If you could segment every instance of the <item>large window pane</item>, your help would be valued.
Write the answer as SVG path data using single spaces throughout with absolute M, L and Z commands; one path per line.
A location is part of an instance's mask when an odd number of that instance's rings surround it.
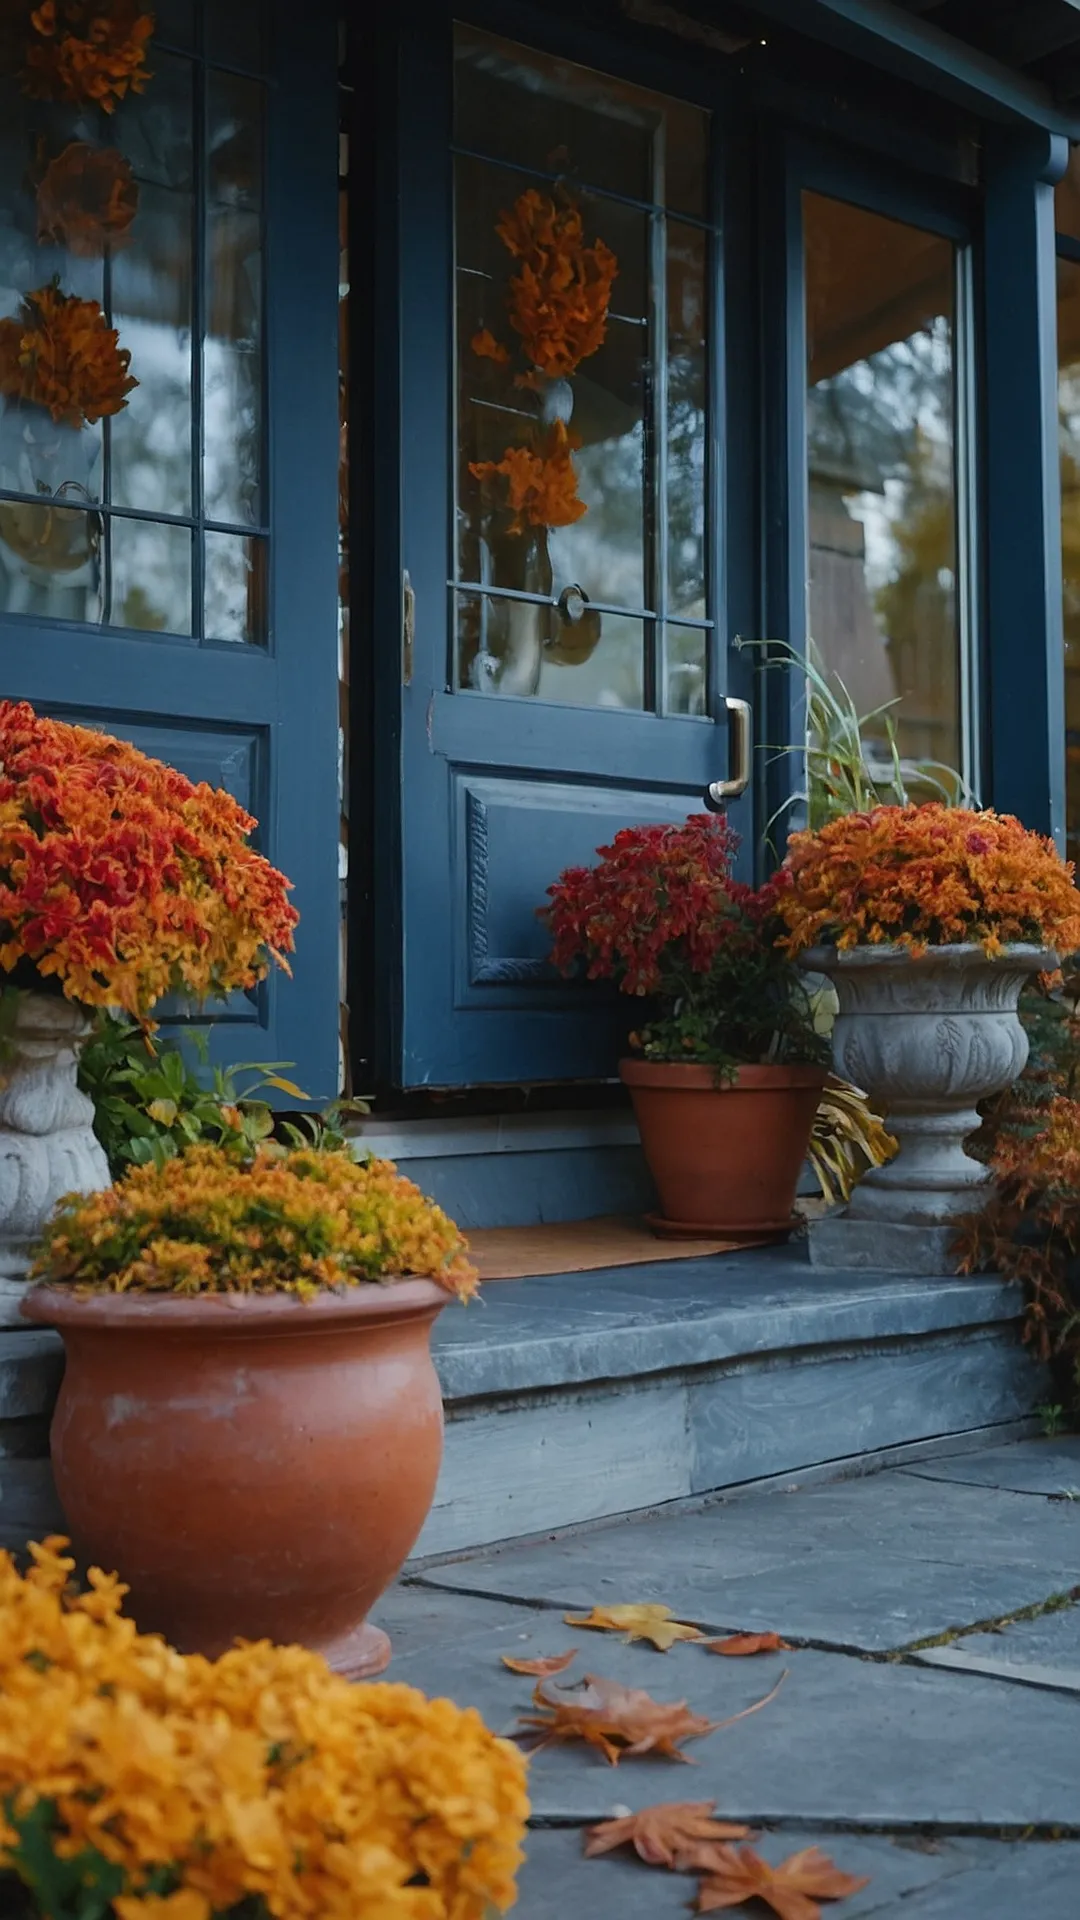
M 827 671 L 843 681 L 863 714 L 891 702 L 900 753 L 907 762 L 960 766 L 960 674 L 954 378 L 954 255 L 951 243 L 920 229 L 808 192 L 803 196 L 807 308 L 811 638 Z M 884 745 L 885 729 L 880 720 L 867 730 Z
M 263 0 L 217 9 L 207 0 L 172 0 L 160 11 L 140 89 L 129 89 L 101 113 L 82 68 L 45 98 L 53 83 L 28 85 L 16 60 L 0 72 L 0 611 L 205 639 L 267 640 L 263 277 L 265 105 Z M 44 344 L 27 353 L 27 334 Z
M 668 208 L 703 215 L 707 117 L 699 111 L 461 28 L 457 42 L 455 247 L 457 404 L 456 583 L 489 592 L 458 599 L 457 684 L 462 688 L 578 704 L 697 711 L 681 679 L 666 674 L 661 643 L 669 613 L 707 630 L 707 530 L 705 525 L 707 262 L 711 236 L 703 220 L 669 218 Z M 688 640 L 690 656 L 705 658 L 704 640 Z

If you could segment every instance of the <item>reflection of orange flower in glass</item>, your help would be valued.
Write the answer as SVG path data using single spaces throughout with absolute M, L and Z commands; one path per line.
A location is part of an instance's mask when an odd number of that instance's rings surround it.
M 129 91 L 140 94 L 151 75 L 145 64 L 147 46 L 154 29 L 154 16 L 136 0 L 44 0 L 29 12 L 21 78 L 25 92 L 32 98 L 86 105 L 95 104 L 110 114 Z
M 471 349 L 478 358 L 488 359 L 501 366 L 508 365 L 510 358 L 509 350 L 501 343 L 497 341 L 489 329 L 478 330 L 471 340 Z
M 558 527 L 574 524 L 589 510 L 577 495 L 577 478 L 571 457 L 571 448 L 575 444 L 563 422 L 556 420 L 548 432 L 545 445 L 538 451 L 528 447 L 508 447 L 501 461 L 473 463 L 469 471 L 480 481 L 489 481 L 500 475 L 507 483 L 507 506 L 513 515 L 509 532 L 522 533 L 528 527 Z
M 47 166 L 37 190 L 38 244 L 52 243 L 66 247 L 73 255 L 95 258 L 125 237 L 138 209 L 138 190 L 129 161 L 116 149 L 100 150 L 78 141 L 69 143 Z
M 118 333 L 109 327 L 100 304 L 63 293 L 55 282 L 25 296 L 19 316 L 0 320 L 0 395 L 46 408 L 55 422 L 80 427 L 117 413 L 127 404 L 126 395 L 139 383 L 129 372 L 131 352 L 118 346 Z
M 511 212 L 503 214 L 495 230 L 520 267 L 510 283 L 510 317 L 527 357 L 542 374 L 559 379 L 572 374 L 582 360 L 595 353 L 604 341 L 612 286 L 618 271 L 617 257 L 600 238 L 586 246 L 580 212 L 571 203 L 558 208 L 551 198 L 532 189 L 519 196 Z

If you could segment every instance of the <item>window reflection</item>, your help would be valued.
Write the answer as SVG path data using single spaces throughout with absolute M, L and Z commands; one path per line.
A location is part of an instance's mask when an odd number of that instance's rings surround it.
M 264 0 L 216 8 L 201 0 L 170 0 L 159 12 L 143 89 L 118 95 L 108 116 L 79 94 L 83 71 L 56 97 L 40 98 L 10 61 L 0 76 L 0 612 L 260 644 L 267 641 L 264 460 L 263 187 L 266 83 L 222 65 L 262 69 Z M 39 377 L 20 374 L 21 331 L 61 325 L 78 344 L 79 391 L 60 403 Z M 42 354 L 26 361 L 33 369 L 52 361 Z
M 826 669 L 844 682 L 861 714 L 890 706 L 904 761 L 960 766 L 958 602 L 957 598 L 954 364 L 954 260 L 952 243 L 924 231 L 813 193 L 803 195 L 807 302 L 810 584 L 809 609 L 811 638 Z M 885 745 L 885 724 L 879 718 L 866 731 Z
M 455 132 L 457 387 L 457 679 L 461 687 L 588 706 L 647 707 L 700 716 L 706 709 L 706 280 L 710 238 L 704 222 L 707 117 L 700 111 L 465 29 L 458 29 Z M 566 593 L 576 601 L 573 619 L 561 605 Z

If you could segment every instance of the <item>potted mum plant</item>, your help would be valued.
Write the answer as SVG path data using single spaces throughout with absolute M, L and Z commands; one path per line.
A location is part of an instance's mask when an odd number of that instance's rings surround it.
M 900 1147 L 895 1159 L 868 1171 L 847 1209 L 847 1223 L 865 1223 L 856 1265 L 912 1265 L 922 1245 L 932 1271 L 948 1270 L 946 1224 L 989 1195 L 987 1168 L 966 1152 L 965 1141 L 979 1126 L 978 1104 L 1017 1079 L 1029 1049 L 1017 1006 L 1024 982 L 1080 947 L 1080 901 L 1073 885 L 1073 872 L 1051 843 L 1012 818 L 934 804 L 882 805 L 792 836 L 786 865 L 789 882 L 777 904 L 785 929 L 782 944 L 803 968 L 832 978 L 840 1004 L 833 1039 L 835 1071 L 859 1082 L 886 1116 Z M 903 1229 L 941 1230 L 919 1243 Z M 826 1233 L 832 1259 L 845 1243 Z M 883 1223 L 901 1232 L 880 1235 Z
M 159 1638 L 141 1635 L 121 1610 L 125 1588 L 96 1568 L 84 1593 L 72 1581 L 74 1563 L 56 1538 L 30 1548 L 34 1565 L 24 1577 L 0 1554 L 0 1910 L 7 1920 L 293 1920 L 356 1920 L 393 1913 L 401 1920 L 493 1920 L 513 1905 L 528 1811 L 525 1759 L 513 1744 L 491 1733 L 476 1711 L 397 1685 L 350 1686 L 312 1652 L 262 1643 L 234 1648 L 212 1664 L 179 1655 Z
M 710 1235 L 749 1243 L 781 1238 L 791 1229 L 797 1183 L 826 1076 L 827 1047 L 815 1030 L 811 1003 L 797 971 L 776 942 L 778 904 L 789 882 L 781 874 L 757 891 L 734 881 L 730 866 L 738 842 L 724 818 L 703 814 L 681 824 L 622 829 L 591 868 L 568 869 L 549 891 L 551 905 L 542 911 L 554 937 L 554 962 L 567 973 L 582 965 L 590 978 L 614 980 L 623 993 L 641 998 L 647 1018 L 618 1070 L 631 1095 L 647 1161 L 660 1197 L 661 1213 L 650 1220 L 657 1233 L 674 1238 Z
M 412 1549 L 432 1500 L 441 1454 L 443 1408 L 429 1349 L 430 1325 L 450 1296 L 468 1297 L 476 1281 L 454 1223 L 386 1162 L 359 1163 L 346 1151 L 261 1147 L 246 1161 L 222 1147 L 194 1146 L 173 1158 L 132 1168 L 107 1191 L 62 1200 L 43 1237 L 25 1317 L 61 1330 L 68 1360 L 50 1437 L 60 1503 L 81 1553 L 123 1575 L 140 1627 L 162 1632 L 180 1648 L 218 1655 L 238 1637 L 306 1644 L 351 1676 L 382 1670 L 390 1657 L 387 1637 L 364 1617 Z
M 288 901 L 288 881 L 249 845 L 254 821 L 229 795 L 198 784 L 116 738 L 38 715 L 25 703 L 1 702 L 0 721 L 0 1297 L 0 1318 L 16 1323 L 30 1247 L 61 1194 L 103 1188 L 110 1178 L 105 1156 L 93 1132 L 93 1104 L 77 1084 L 77 1056 L 97 1008 L 115 1008 L 144 1021 L 162 996 L 175 990 L 199 1000 L 252 986 L 292 949 L 297 914 Z

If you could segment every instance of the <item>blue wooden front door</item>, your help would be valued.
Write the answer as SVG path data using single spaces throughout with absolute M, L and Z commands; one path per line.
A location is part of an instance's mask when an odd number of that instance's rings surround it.
M 334 1095 L 338 1076 L 337 176 L 335 8 L 319 0 L 304 5 L 164 0 L 148 52 L 146 85 L 107 116 L 90 103 L 32 99 L 15 72 L 4 75 L 0 146 L 0 306 L 7 315 L 50 280 L 102 309 L 138 382 L 123 409 L 100 423 L 55 423 L 44 406 L 0 400 L 0 694 L 120 735 L 196 777 L 226 787 L 258 818 L 260 847 L 294 879 L 301 920 L 294 973 L 228 1004 L 214 1025 L 218 1057 L 290 1060 L 312 1096 Z
M 400 255 L 400 406 L 388 399 L 376 443 L 389 447 L 400 430 L 401 497 L 375 499 L 375 552 L 386 582 L 374 636 L 386 696 L 400 703 L 400 735 L 380 744 L 383 788 L 400 776 L 400 813 L 391 825 L 401 860 L 400 989 L 387 1039 L 388 1070 L 406 1087 L 599 1078 L 614 1073 L 620 1014 L 615 1004 L 554 974 L 537 909 L 562 868 L 588 861 L 622 824 L 683 819 L 729 771 L 728 670 L 721 579 L 723 396 L 717 143 L 709 110 L 689 97 L 686 72 L 611 73 L 577 41 L 572 61 L 557 33 L 533 16 L 529 44 L 469 26 L 412 28 L 401 48 L 395 243 Z

